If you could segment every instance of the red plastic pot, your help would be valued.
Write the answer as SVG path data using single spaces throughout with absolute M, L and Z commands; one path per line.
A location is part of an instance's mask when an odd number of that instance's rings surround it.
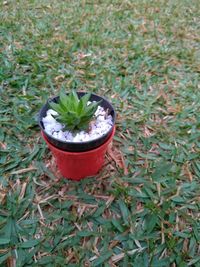
M 102 145 L 97 148 L 88 151 L 82 152 L 74 152 L 64 151 L 57 148 L 50 143 L 49 142 L 47 138 L 42 131 L 42 135 L 49 148 L 54 156 L 56 160 L 57 165 L 62 175 L 66 178 L 74 180 L 79 180 L 89 176 L 92 176 L 98 173 L 98 172 L 101 168 L 104 162 L 105 154 L 109 144 L 111 142 L 115 132 L 115 128 L 113 128 L 113 130 L 110 136 L 109 137 Z

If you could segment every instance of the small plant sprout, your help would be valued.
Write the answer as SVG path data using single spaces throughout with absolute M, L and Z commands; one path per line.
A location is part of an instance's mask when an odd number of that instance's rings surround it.
M 91 95 L 90 93 L 86 94 L 82 97 L 80 99 L 75 91 L 73 91 L 69 94 L 65 94 L 62 90 L 59 95 L 59 99 L 58 103 L 51 102 L 49 103 L 52 109 L 56 111 L 58 115 L 54 115 L 57 121 L 64 125 L 66 129 L 71 131 L 84 130 L 88 130 L 89 128 L 89 124 L 92 120 L 97 109 L 101 101 L 99 102 L 89 102 Z

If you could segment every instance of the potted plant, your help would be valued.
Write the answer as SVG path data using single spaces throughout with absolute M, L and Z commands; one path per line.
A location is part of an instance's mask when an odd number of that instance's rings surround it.
M 104 98 L 92 93 L 78 92 L 72 91 L 71 93 L 67 94 L 61 90 L 59 96 L 49 99 L 39 112 L 39 125 L 41 129 L 42 135 L 48 146 L 52 152 L 56 160 L 59 169 L 64 177 L 76 180 L 79 180 L 87 176 L 95 175 L 103 165 L 105 155 L 107 148 L 113 137 L 115 129 L 115 112 L 113 106 Z

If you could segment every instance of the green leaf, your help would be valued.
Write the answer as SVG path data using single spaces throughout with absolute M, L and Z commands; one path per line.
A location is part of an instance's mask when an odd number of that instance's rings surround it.
M 79 231 L 78 233 L 78 236 L 83 237 L 87 237 L 96 235 L 95 234 L 95 233 L 91 231 L 85 231 L 87 230 L 83 231 Z
M 152 178 L 157 181 L 161 181 L 160 180 L 161 177 L 166 175 L 170 171 L 172 167 L 172 163 L 164 162 L 158 162 L 155 170 L 153 174 L 152 173 Z
M 38 264 L 43 265 L 47 266 L 45 265 L 52 263 L 53 263 L 54 259 L 55 261 L 55 256 L 45 256 L 41 258 L 38 262 Z
M 94 260 L 93 265 L 91 265 L 95 267 L 101 265 L 103 263 L 111 257 L 113 253 L 111 251 L 107 251 L 107 252 L 100 256 L 98 259 Z
M 20 225 L 30 225 L 34 224 L 38 222 L 38 219 L 34 218 L 35 219 L 30 219 L 22 220 L 20 223 Z
M 93 115 L 97 109 L 97 107 L 98 107 L 100 102 L 95 102 L 97 103 L 92 103 L 88 105 L 86 109 L 86 113 L 89 115 L 87 116 L 91 115 L 89 116 L 93 116 Z
M 193 258 L 195 254 L 196 247 L 197 243 L 196 239 L 193 237 L 190 239 L 189 248 L 189 254 L 191 258 Z
M 73 89 L 72 91 L 73 99 L 74 101 L 72 102 L 76 103 L 76 108 L 78 103 L 79 103 L 79 99 L 77 94 Z
M 6 238 L 1 238 L 0 236 L 0 245 L 4 245 L 10 243 L 10 239 Z
M 97 218 L 102 215 L 102 214 L 106 208 L 106 207 L 107 206 L 103 205 L 99 207 L 98 208 L 95 212 L 94 212 L 92 216 L 94 217 L 92 218 Z
M 58 104 L 53 102 L 49 102 L 50 107 L 58 113 L 61 113 L 61 115 L 64 111 L 61 105 Z
M 183 197 L 178 196 L 174 196 L 172 199 L 172 201 L 173 201 L 177 203 L 184 203 L 185 201 Z
M 146 218 L 146 224 L 145 222 L 147 232 L 150 233 L 154 230 L 155 230 L 156 225 L 158 220 L 158 216 L 155 214 L 148 214 L 148 216 Z
M 87 104 L 91 96 L 91 93 L 88 93 L 84 95 L 81 97 L 82 103 L 83 101 L 83 106 L 86 107 L 87 107 Z
M 188 262 L 188 266 L 195 266 L 193 265 L 197 263 L 200 262 L 200 256 L 197 256 L 195 257 L 191 260 Z
M 19 244 L 19 247 L 24 248 L 31 248 L 37 245 L 41 242 L 41 239 L 36 239 L 27 241 L 24 242 Z
M 123 219 L 125 225 L 128 225 L 129 223 L 129 218 L 130 214 L 129 210 L 126 205 L 124 201 L 121 199 L 119 200 L 118 201 L 118 202 L 120 209 Z
M 115 220 L 117 219 L 112 218 L 112 223 L 118 231 L 122 233 L 123 231 L 124 233 L 124 228 L 122 224 L 121 225 L 120 220 Z
M 12 236 L 12 230 L 13 222 L 12 218 L 8 218 L 6 226 L 4 228 L 4 232 L 6 237 L 9 237 L 10 240 Z
M 69 103 L 68 102 L 68 97 L 64 91 L 62 90 L 61 89 L 59 96 L 59 101 L 63 106 L 67 108 Z
M 154 257 L 154 258 L 151 264 L 151 267 L 163 267 L 170 266 L 170 259 L 168 257 L 163 259 L 159 259 L 158 257 Z
M 85 105 L 84 102 L 83 97 L 81 98 L 80 99 L 77 109 L 78 114 L 80 115 L 84 114 L 85 110 L 84 109 Z

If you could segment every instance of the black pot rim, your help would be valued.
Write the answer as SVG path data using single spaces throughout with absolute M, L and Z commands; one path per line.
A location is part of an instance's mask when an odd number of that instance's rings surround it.
M 43 105 L 39 112 L 38 121 L 38 123 L 42 131 L 46 136 L 48 139 L 50 143 L 52 143 L 51 141 L 52 139 L 56 141 L 66 145 L 73 146 L 74 144 L 77 146 L 85 146 L 89 145 L 94 142 L 95 142 L 100 139 L 110 136 L 111 132 L 112 133 L 114 125 L 115 125 L 116 115 L 113 105 L 104 97 L 98 95 L 94 93 L 91 93 L 91 98 L 92 96 L 100 98 L 106 102 L 111 106 L 113 112 L 112 116 L 113 120 L 113 124 L 109 131 L 97 138 L 87 141 L 79 142 L 63 141 L 59 139 L 54 137 L 46 132 L 43 125 L 42 120 L 43 116 L 42 118 L 41 114 L 45 106 L 49 104 L 49 102 L 50 102 L 60 97 L 58 96 L 52 97 L 47 100 L 46 104 Z M 77 94 L 81 96 L 89 92 L 77 92 Z M 51 144 L 54 145 L 56 144 Z M 81 149 L 80 151 L 82 151 Z

